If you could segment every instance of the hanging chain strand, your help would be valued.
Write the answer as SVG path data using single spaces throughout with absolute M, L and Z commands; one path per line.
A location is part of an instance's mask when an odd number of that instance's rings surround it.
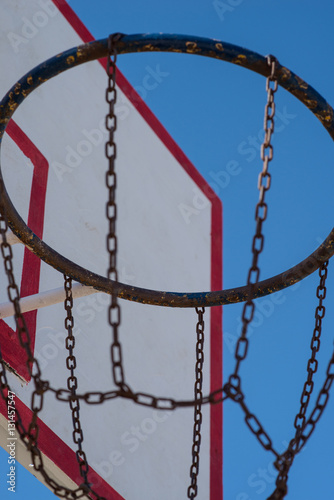
M 117 152 L 114 136 L 117 126 L 117 118 L 115 112 L 115 108 L 117 96 L 116 83 L 116 67 L 117 53 L 114 44 L 122 35 L 120 34 L 109 35 L 108 44 L 107 75 L 108 75 L 108 86 L 106 90 L 106 99 L 109 109 L 106 119 L 106 128 L 109 133 L 109 136 L 105 146 L 105 153 L 108 160 L 108 169 L 106 175 L 106 185 L 108 189 L 108 201 L 106 207 L 106 214 L 108 221 L 107 249 L 109 256 L 109 266 L 107 275 L 109 279 L 118 282 L 118 276 L 116 264 L 117 250 L 116 221 L 117 217 L 116 194 L 117 181 L 115 169 L 115 163 Z M 122 349 L 119 339 L 118 330 L 121 320 L 121 313 L 116 293 L 111 293 L 111 300 L 108 312 L 108 319 L 112 332 L 113 338 L 111 348 L 112 371 L 114 383 L 119 387 L 121 391 L 127 392 L 125 383 L 122 356 Z
M 235 353 L 236 364 L 231 383 L 235 382 L 240 383 L 240 379 L 238 373 L 241 362 L 246 358 L 248 349 L 249 342 L 247 336 L 248 325 L 252 322 L 254 316 L 255 306 L 253 298 L 254 294 L 254 285 L 259 281 L 260 271 L 258 264 L 258 258 L 264 247 L 264 236 L 262 233 L 262 227 L 265 220 L 266 220 L 268 207 L 265 201 L 265 194 L 269 190 L 271 182 L 271 175 L 268 171 L 269 163 L 273 158 L 273 147 L 271 144 L 271 140 L 274 129 L 274 119 L 275 111 L 274 94 L 277 90 L 278 84 L 275 74 L 276 68 L 276 59 L 272 56 L 268 56 L 267 59 L 271 72 L 266 81 L 267 103 L 265 107 L 264 128 L 265 134 L 263 143 L 261 146 L 261 159 L 263 163 L 263 168 L 258 178 L 259 200 L 257 204 L 255 213 L 256 229 L 252 244 L 252 264 L 249 270 L 247 280 L 248 292 L 248 299 L 244 305 L 242 315 L 242 330 L 241 335 L 237 342 Z
M 236 363 L 234 372 L 229 378 L 228 382 L 224 388 L 226 395 L 239 404 L 244 411 L 246 424 L 264 448 L 273 452 L 276 457 L 280 456 L 273 448 L 271 440 L 256 416 L 250 412 L 244 401 L 244 395 L 241 388 L 241 379 L 239 373 L 239 369 L 242 362 L 247 356 L 249 341 L 247 337 L 247 330 L 254 317 L 255 305 L 253 298 L 254 294 L 254 286 L 259 281 L 260 271 L 258 264 L 259 256 L 263 249 L 264 245 L 264 236 L 262 232 L 262 227 L 265 220 L 266 220 L 268 207 L 265 201 L 265 194 L 269 190 L 271 182 L 271 175 L 268 171 L 270 161 L 273 159 L 273 147 L 271 143 L 272 135 L 274 131 L 274 122 L 275 110 L 274 95 L 278 87 L 276 72 L 277 59 L 270 55 L 267 58 L 267 62 L 270 69 L 270 73 L 266 81 L 267 102 L 265 106 L 264 127 L 265 134 L 263 142 L 261 146 L 261 159 L 263 163 L 263 167 L 258 179 L 259 198 L 255 212 L 256 229 L 252 244 L 252 263 L 248 273 L 247 283 L 248 289 L 248 299 L 244 305 L 242 315 L 242 331 L 236 345 L 235 354 Z
M 311 350 L 311 356 L 308 361 L 307 368 L 308 376 L 303 388 L 302 394 L 300 400 L 301 404 L 299 412 L 296 416 L 294 423 L 294 426 L 296 430 L 295 441 L 294 445 L 298 450 L 302 430 L 305 426 L 306 420 L 306 413 L 314 386 L 313 377 L 318 367 L 318 363 L 316 356 L 320 348 L 320 339 L 322 331 L 322 321 L 325 316 L 325 307 L 323 303 L 326 297 L 327 292 L 326 285 L 326 281 L 328 274 L 328 261 L 325 261 L 319 269 L 320 282 L 317 288 L 316 295 L 319 301 L 315 311 L 315 325 L 310 346 Z
M 67 380 L 67 386 L 72 396 L 69 403 L 72 414 L 73 430 L 73 440 L 77 447 L 76 456 L 81 476 L 87 489 L 90 489 L 88 478 L 89 467 L 85 452 L 83 451 L 82 444 L 84 440 L 80 419 L 80 402 L 76 395 L 76 393 L 78 386 L 78 381 L 75 375 L 76 362 L 76 358 L 74 354 L 75 338 L 73 334 L 74 322 L 72 311 L 73 307 L 72 284 L 72 279 L 64 274 L 64 286 L 65 294 L 64 307 L 67 314 L 64 322 L 67 333 L 67 337 L 65 342 L 66 348 L 69 353 L 66 359 L 66 366 L 70 373 L 70 374 Z
M 298 451 L 300 451 L 306 443 L 310 437 L 314 430 L 316 425 L 323 413 L 325 409 L 329 399 L 329 392 L 334 379 L 334 350 L 328 365 L 326 373 L 326 378 L 324 383 L 318 395 L 315 406 L 313 410 L 304 427 L 300 436 L 300 441 Z
M 320 339 L 322 331 L 322 322 L 326 311 L 323 303 L 327 292 L 326 285 L 326 281 L 328 273 L 328 261 L 325 261 L 319 269 L 319 274 L 320 282 L 317 288 L 316 295 L 319 301 L 315 311 L 315 325 L 310 346 L 311 350 L 311 356 L 308 361 L 307 368 L 307 379 L 304 385 L 300 401 L 300 409 L 295 418 L 294 424 L 295 430 L 295 436 L 291 440 L 287 449 L 276 461 L 275 465 L 279 472 L 276 481 L 276 488 L 271 497 L 272 500 L 281 500 L 286 496 L 288 489 L 287 484 L 289 471 L 291 467 L 295 456 L 301 449 L 300 445 L 303 438 L 303 431 L 306 426 L 306 413 L 314 386 L 313 377 L 318 367 L 318 362 L 316 355 L 320 348 Z
M 203 395 L 202 391 L 203 381 L 204 346 L 204 327 L 205 325 L 203 317 L 205 312 L 205 308 L 196 308 L 196 312 L 198 316 L 198 321 L 196 327 L 197 338 L 196 349 L 196 361 L 195 372 L 196 378 L 194 388 L 194 393 L 196 404 L 194 408 L 194 421 L 193 434 L 192 457 L 192 464 L 190 468 L 190 473 L 191 483 L 188 488 L 187 495 L 189 499 L 193 500 L 197 495 L 198 488 L 197 481 L 199 470 L 199 463 L 200 457 L 199 457 L 201 442 L 202 406 L 202 401 Z

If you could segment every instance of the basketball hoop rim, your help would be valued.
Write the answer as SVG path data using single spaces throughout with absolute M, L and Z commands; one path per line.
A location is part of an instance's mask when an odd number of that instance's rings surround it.
M 42 260 L 60 272 L 83 284 L 109 294 L 116 293 L 119 298 L 146 304 L 181 308 L 218 306 L 247 300 L 249 290 L 247 286 L 218 291 L 194 292 L 170 292 L 146 289 L 110 280 L 105 277 L 89 271 L 61 255 L 33 233 L 20 216 L 11 201 L 6 189 L 2 174 L 0 160 L 0 185 L 2 200 L 8 219 L 8 225 L 21 242 Z M 125 35 L 114 45 L 118 54 L 142 52 L 178 52 L 214 58 L 238 65 L 267 77 L 270 70 L 265 57 L 249 50 L 218 40 L 181 35 L 145 34 Z M 17 108 L 31 92 L 50 79 L 67 70 L 84 63 L 105 57 L 108 53 L 108 37 L 72 48 L 51 58 L 37 66 L 25 75 L 9 90 L 0 103 L 0 155 L 4 133 L 9 122 Z M 258 298 L 286 288 L 300 281 L 315 271 L 334 254 L 334 227 L 329 235 L 317 249 L 299 264 L 282 273 L 256 284 L 252 293 L 252 298 Z M 333 109 L 318 92 L 287 68 L 277 63 L 277 78 L 278 84 L 300 100 L 320 121 L 334 141 L 334 130 Z

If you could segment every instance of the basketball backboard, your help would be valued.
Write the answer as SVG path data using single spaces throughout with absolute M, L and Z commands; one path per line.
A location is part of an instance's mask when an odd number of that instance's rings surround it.
M 105 275 L 107 269 L 105 204 L 106 200 L 104 144 L 107 136 L 104 128 L 106 72 L 103 61 L 89 63 L 62 74 L 44 84 L 25 101 L 15 114 L 4 139 L 1 163 L 7 189 L 19 213 L 37 235 L 62 254 L 90 270 Z M 181 291 L 195 291 L 221 289 L 222 238 L 221 203 L 194 167 L 120 72 L 118 72 L 117 187 L 119 255 L 119 281 L 153 289 Z M 109 499 L 164 499 L 182 497 L 188 488 L 191 457 L 193 410 L 189 408 L 172 412 L 153 410 L 122 400 L 112 400 L 100 406 L 81 405 L 81 414 L 85 449 L 91 471 L 89 476 L 97 492 Z M 122 319 L 120 334 L 123 345 L 127 378 L 137 390 L 180 399 L 192 399 L 194 381 L 196 313 L 192 310 L 178 310 L 121 301 Z M 92 37 L 64 0 L 32 0 L 20 3 L 6 0 L 1 5 L 0 64 L 5 70 L 0 74 L 0 92 L 3 96 L 15 82 L 34 66 L 62 51 L 92 40 Z M 110 361 L 110 333 L 107 323 L 108 296 L 100 293 L 76 299 L 74 304 L 77 368 L 80 392 L 109 390 L 113 388 Z M 71 415 L 67 403 L 56 401 L 52 394 L 47 394 L 41 417 L 39 442 L 49 474 L 68 487 L 82 482 L 76 460 Z M 67 376 L 64 321 L 65 313 L 63 303 L 25 313 L 35 354 L 41 366 L 44 379 L 51 380 L 53 387 L 66 387 Z M 222 406 L 204 407 L 199 499 L 219 500 L 222 496 Z M 8 378 L 25 422 L 29 422 L 32 385 L 25 364 L 25 352 L 19 346 L 12 317 L 0 320 L 1 349 L 9 369 Z M 63 277 L 18 243 L 13 245 L 15 272 L 23 298 L 63 286 Z M 206 335 L 204 383 L 206 393 L 221 386 L 222 368 L 221 309 L 214 308 L 205 312 Z M 1 400 L 1 446 L 7 448 L 7 409 Z M 28 468 L 30 459 L 18 440 L 16 458 Z M 0 291 L 0 302 L 8 301 L 4 285 Z M 5 273 L 1 270 L 2 283 L 6 283 Z

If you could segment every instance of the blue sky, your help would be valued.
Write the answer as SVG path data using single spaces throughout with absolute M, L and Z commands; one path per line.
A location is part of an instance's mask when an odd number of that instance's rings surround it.
M 266 100 L 264 78 L 241 68 L 213 60 L 176 54 L 139 54 L 119 57 L 119 67 L 222 200 L 224 209 L 223 229 L 224 239 L 224 288 L 245 284 L 250 261 L 251 238 L 254 231 L 254 209 L 257 198 L 257 177 L 261 164 L 259 157 L 259 139 L 263 126 L 264 105 Z M 279 2 L 235 0 L 213 1 L 193 0 L 145 1 L 69 0 L 69 4 L 96 38 L 104 38 L 115 31 L 129 34 L 154 32 L 187 34 L 219 39 L 244 47 L 264 55 L 270 53 L 316 89 L 330 104 L 334 105 L 333 62 L 334 33 L 333 28 L 334 6 L 330 0 L 294 2 L 283 0 Z M 280 88 L 276 95 L 277 117 L 272 170 L 272 188 L 268 195 L 269 213 L 264 227 L 265 247 L 260 259 L 261 277 L 267 278 L 291 267 L 311 253 L 332 229 L 334 202 L 332 194 L 334 177 L 332 140 L 318 121 L 303 105 Z M 248 357 L 241 371 L 247 400 L 281 451 L 292 435 L 294 418 L 305 378 L 310 341 L 314 324 L 315 292 L 318 279 L 316 273 L 301 284 L 259 301 L 255 323 L 250 329 L 250 345 Z M 265 500 L 273 490 L 272 456 L 262 449 L 246 427 L 240 409 L 228 401 L 224 408 L 224 498 L 231 500 Z M 333 399 L 329 400 L 327 409 L 305 449 L 295 461 L 291 474 L 287 499 L 328 499 L 333 488 Z M 329 264 L 327 306 L 318 371 L 315 378 L 315 394 L 322 383 L 333 344 L 333 326 L 334 271 Z M 241 305 L 231 305 L 224 308 L 224 376 L 228 376 L 233 368 L 233 350 L 240 327 Z M 15 500 L 55 498 L 52 494 L 21 467 Z M 158 88 L 147 90 L 143 84 L 147 68 L 158 66 L 164 75 Z M 230 161 L 236 162 L 235 175 L 229 175 L 227 166 Z M 8 457 L 1 449 L 0 468 L 4 468 Z M 0 485 L 1 497 L 6 499 L 12 496 Z

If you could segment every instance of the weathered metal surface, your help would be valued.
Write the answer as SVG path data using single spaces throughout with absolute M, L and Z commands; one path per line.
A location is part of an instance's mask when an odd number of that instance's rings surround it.
M 64 274 L 81 283 L 107 293 L 116 293 L 118 297 L 136 302 L 173 307 L 204 307 L 247 301 L 247 286 L 228 290 L 191 293 L 179 293 L 150 290 L 115 282 L 81 267 L 62 256 L 37 237 L 26 225 L 17 212 L 5 189 L 4 199 L 9 225 L 18 238 L 45 262 Z M 217 40 L 177 35 L 140 35 L 124 35 L 115 45 L 119 54 L 156 51 L 186 53 L 223 60 L 249 69 L 267 77 L 269 70 L 265 57 L 249 50 Z M 12 87 L 0 103 L 0 146 L 7 124 L 17 108 L 30 93 L 43 83 L 61 73 L 78 65 L 107 56 L 108 50 L 108 38 L 72 48 L 46 61 L 29 72 Z M 255 286 L 253 298 L 257 298 L 283 289 L 301 280 L 315 271 L 334 254 L 334 228 L 319 248 L 303 261 L 287 271 L 271 278 L 260 282 Z M 277 63 L 277 83 L 296 97 L 319 119 L 334 140 L 334 130 L 333 109 L 318 92 L 287 68 Z M 4 180 L 0 170 L 0 179 Z

